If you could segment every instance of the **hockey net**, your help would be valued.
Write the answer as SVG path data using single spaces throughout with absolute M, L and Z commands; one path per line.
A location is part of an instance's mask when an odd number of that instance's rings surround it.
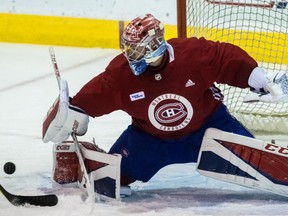
M 232 43 L 239 46 L 245 50 L 256 59 L 260 66 L 271 72 L 278 70 L 282 70 L 287 71 L 288 57 L 288 9 L 287 1 L 255 0 L 178 0 L 177 4 L 178 36 L 181 37 L 204 37 L 212 40 Z M 232 114 L 248 128 L 255 132 L 287 133 L 288 129 L 288 103 L 264 103 L 260 102 L 254 103 L 243 103 L 243 98 L 249 91 L 249 89 L 241 89 L 224 85 L 218 85 L 224 95 L 224 102 L 227 106 Z

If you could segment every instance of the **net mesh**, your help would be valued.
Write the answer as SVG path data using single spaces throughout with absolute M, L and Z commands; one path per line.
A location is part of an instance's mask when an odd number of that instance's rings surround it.
M 232 43 L 239 46 L 245 50 L 256 59 L 260 66 L 271 72 L 281 70 L 287 71 L 288 55 L 288 11 L 286 1 L 256 0 L 186 0 L 186 17 L 187 37 L 195 36 L 199 37 L 203 36 L 208 39 Z M 287 133 L 288 129 L 288 103 L 264 103 L 260 102 L 254 103 L 243 103 L 243 98 L 249 91 L 249 89 L 241 89 L 224 85 L 218 85 L 224 95 L 224 102 L 227 106 L 232 114 L 248 128 L 254 131 L 262 131 L 282 133 Z

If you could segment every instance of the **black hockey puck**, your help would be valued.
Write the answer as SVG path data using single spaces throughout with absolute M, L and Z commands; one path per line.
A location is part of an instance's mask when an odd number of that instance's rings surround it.
M 7 162 L 6 164 L 5 162 L 4 168 L 3 168 L 5 173 L 10 175 L 14 173 L 16 169 L 16 168 L 15 164 L 11 162 Z

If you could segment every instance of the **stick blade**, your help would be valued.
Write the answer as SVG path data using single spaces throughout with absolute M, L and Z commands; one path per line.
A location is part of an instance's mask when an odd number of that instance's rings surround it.
M 10 203 L 16 206 L 23 206 L 29 204 L 27 205 L 42 206 L 53 206 L 57 205 L 58 201 L 58 197 L 54 194 L 44 195 L 26 196 L 12 194 L 5 190 L 1 184 L 0 186 L 0 190 L 6 198 Z
M 13 198 L 12 197 L 11 203 L 16 206 L 18 206 L 31 205 L 45 207 L 45 206 L 50 207 L 57 205 L 58 201 L 58 197 L 56 195 L 52 194 L 48 195 L 32 196 L 23 196 L 19 195 Z

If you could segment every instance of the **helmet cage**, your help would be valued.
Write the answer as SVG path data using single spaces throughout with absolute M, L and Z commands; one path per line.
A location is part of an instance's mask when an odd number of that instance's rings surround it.
M 129 42 L 122 38 L 122 51 L 124 55 L 130 63 L 141 61 L 144 57 L 144 59 L 148 60 L 153 56 L 153 59 L 155 56 L 151 55 L 164 43 L 165 43 L 163 36 L 153 36 L 151 37 L 149 36 L 144 38 L 143 37 L 142 41 L 137 43 L 133 42 Z M 152 61 L 150 60 L 150 62 L 154 62 Z

